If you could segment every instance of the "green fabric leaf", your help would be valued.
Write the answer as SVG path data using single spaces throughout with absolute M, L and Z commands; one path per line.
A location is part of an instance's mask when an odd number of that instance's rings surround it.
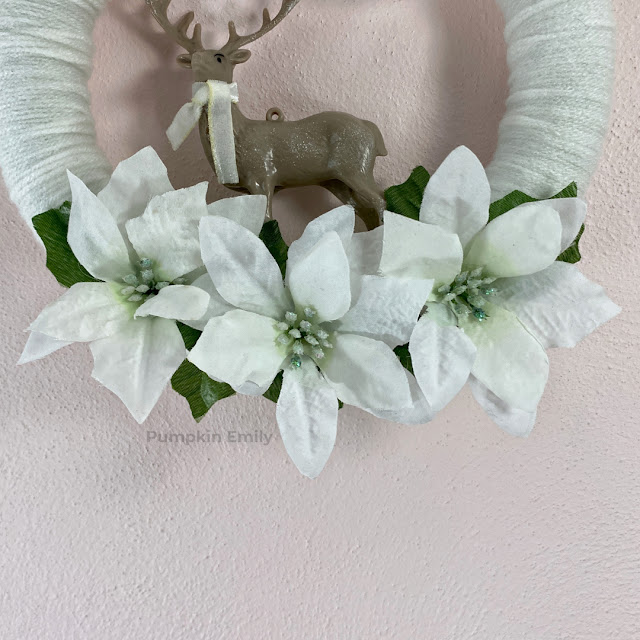
M 97 282 L 80 263 L 72 252 L 67 240 L 68 229 L 71 206 L 70 202 L 66 202 L 57 209 L 53 209 L 34 217 L 32 221 L 34 227 L 44 244 L 47 256 L 46 265 L 59 283 L 68 288 L 79 282 Z
M 491 204 L 489 212 L 489 221 L 492 221 L 505 213 L 523 204 L 535 202 L 538 200 L 520 191 L 515 191 L 502 198 L 502 199 Z
M 280 231 L 278 222 L 274 220 L 265 223 L 259 236 L 279 266 L 284 278 L 286 271 L 286 266 L 288 255 L 288 247 L 283 239 Z
M 408 370 L 412 374 L 414 373 L 411 356 L 409 350 L 409 344 L 401 346 L 398 346 L 394 351 L 404 368 Z
M 578 186 L 576 182 L 573 182 L 567 186 L 567 187 L 557 194 L 550 199 L 574 198 L 578 198 Z
M 493 203 L 490 207 L 490 211 L 489 220 L 491 221 L 509 211 L 523 204 L 542 201 L 519 191 L 514 191 L 500 200 Z M 556 195 L 548 199 L 573 198 L 577 198 L 578 192 L 577 183 L 573 182 Z
M 581 253 L 579 247 L 579 243 L 585 230 L 585 225 L 583 225 L 577 237 L 569 248 L 564 251 L 556 260 L 572 264 L 577 264 L 582 258 Z
M 235 394 L 234 390 L 227 384 L 214 381 L 186 359 L 173 376 L 171 381 L 173 389 L 188 401 L 194 419 L 199 422 L 216 403 Z
M 283 372 L 280 372 L 274 380 L 274 381 L 270 387 L 264 395 L 265 398 L 277 404 L 282 389 L 283 379 Z
M 419 220 L 419 215 L 425 189 L 430 179 L 430 175 L 424 167 L 418 166 L 412 173 L 409 179 L 401 185 L 393 186 L 386 190 L 385 195 L 387 202 L 387 209 L 392 212 L 415 220 Z
M 187 350 L 192 350 L 196 344 L 202 334 L 202 332 L 180 322 L 177 322 L 178 329 L 179 329 L 181 334 Z

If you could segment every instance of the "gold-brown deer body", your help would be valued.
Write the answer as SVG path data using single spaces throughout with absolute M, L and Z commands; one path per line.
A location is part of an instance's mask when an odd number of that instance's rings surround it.
M 239 182 L 227 187 L 241 192 L 266 195 L 268 199 L 267 218 L 271 217 L 272 199 L 275 192 L 292 187 L 319 185 L 329 190 L 343 202 L 352 205 L 369 229 L 378 227 L 385 208 L 383 193 L 376 183 L 373 172 L 377 157 L 387 155 L 383 137 L 376 125 L 345 113 L 326 112 L 298 121 L 286 122 L 278 109 L 269 110 L 266 121 L 247 119 L 236 104 L 232 104 L 232 115 Z M 188 37 L 187 31 L 195 16 L 190 12 L 174 25 L 167 17 L 167 10 L 171 0 L 147 0 L 157 21 L 189 53 L 178 57 L 180 66 L 192 69 L 195 83 L 213 80 L 232 83 L 235 65 L 248 61 L 251 53 L 241 47 L 260 38 L 280 23 L 300 0 L 285 0 L 277 16 L 272 20 L 266 8 L 262 28 L 253 35 L 239 36 L 232 21 L 229 25 L 230 38 L 221 50 L 205 50 L 202 44 L 200 24 L 195 25 L 192 37 Z M 200 133 L 207 158 L 215 171 L 207 115 L 203 114 L 200 123 Z

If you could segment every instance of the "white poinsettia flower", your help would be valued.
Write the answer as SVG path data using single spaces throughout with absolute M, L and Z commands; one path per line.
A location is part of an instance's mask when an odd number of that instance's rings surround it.
M 335 444 L 339 400 L 380 416 L 426 422 L 431 417 L 428 407 L 416 405 L 417 383 L 396 358 L 392 348 L 407 343 L 433 282 L 366 275 L 376 268 L 375 236 L 354 233 L 355 217 L 353 209 L 346 206 L 327 213 L 310 224 L 301 238 L 291 245 L 284 281 L 280 268 L 262 241 L 231 221 L 219 218 L 204 218 L 200 224 L 202 255 L 209 274 L 208 285 L 217 306 L 188 359 L 214 379 L 228 383 L 240 394 L 263 395 L 280 371 L 284 371 L 282 391 L 277 406 L 277 420 L 287 452 L 304 476 L 316 477 L 325 465 Z
M 489 222 L 490 186 L 482 164 L 470 150 L 460 146 L 445 161 L 426 186 L 419 222 L 386 213 L 381 272 L 397 276 L 435 278 L 436 283 L 426 311 L 412 335 L 410 346 L 416 378 L 434 407 L 451 398 L 451 392 L 465 382 L 464 370 L 469 356 L 475 351 L 470 385 L 477 401 L 500 427 L 513 435 L 527 436 L 534 426 L 537 408 L 547 382 L 549 366 L 545 348 L 573 346 L 621 310 L 608 299 L 601 287 L 588 281 L 575 266 L 555 260 L 573 243 L 586 217 L 586 204 L 578 199 L 557 199 L 521 205 Z M 464 252 L 443 271 L 432 269 L 430 261 L 439 248 L 436 235 L 443 231 L 457 233 Z M 442 376 L 450 378 L 459 372 L 454 385 L 442 384 Z
M 30 327 L 31 333 L 19 364 L 37 360 L 73 342 L 89 342 L 94 359 L 93 377 L 119 396 L 137 421 L 144 422 L 173 374 L 186 357 L 186 349 L 176 322 L 195 322 L 206 313 L 210 301 L 208 292 L 189 284 L 191 273 L 203 266 L 200 250 L 198 225 L 201 218 L 218 215 L 238 220 L 238 204 L 222 201 L 208 207 L 206 203 L 207 182 L 176 192 L 169 181 L 166 168 L 150 146 L 120 164 L 105 189 L 96 196 L 76 177 L 69 173 L 72 201 L 67 240 L 77 259 L 99 283 L 77 283 L 43 311 Z M 253 233 L 258 233 L 264 218 L 264 197 L 252 196 L 246 203 L 243 220 Z

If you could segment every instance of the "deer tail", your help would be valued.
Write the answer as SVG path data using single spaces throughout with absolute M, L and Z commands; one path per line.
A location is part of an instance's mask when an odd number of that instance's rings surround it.
M 373 123 L 368 121 L 364 121 L 365 125 L 370 129 L 374 136 L 376 147 L 376 155 L 379 157 L 384 157 L 388 155 L 388 152 L 381 132 L 377 126 Z

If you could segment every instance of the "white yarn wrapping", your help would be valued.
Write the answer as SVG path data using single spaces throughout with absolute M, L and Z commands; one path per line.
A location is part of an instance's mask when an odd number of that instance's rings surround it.
M 614 35 L 611 0 L 496 0 L 505 13 L 511 88 L 507 112 L 501 125 L 498 149 L 488 171 L 496 199 L 517 187 L 539 197 L 549 196 L 576 178 L 585 189 L 597 161 L 608 120 L 613 75 Z M 87 85 L 91 69 L 93 25 L 106 0 L 0 0 L 0 165 L 11 196 L 26 220 L 70 197 L 66 174 L 68 168 L 96 190 L 106 183 L 111 169 L 96 143 Z
M 93 50 L 92 34 L 95 21 L 106 0 L 0 0 L 0 166 L 11 197 L 26 220 L 69 199 L 70 191 L 66 175 L 67 168 L 96 190 L 105 185 L 111 172 L 111 167 L 97 145 L 87 86 L 91 71 Z
M 494 201 L 517 188 L 539 198 L 550 197 L 575 179 L 582 193 L 586 190 L 597 163 L 608 127 L 615 65 L 615 25 L 610 0 L 497 0 L 505 15 L 508 63 L 511 73 L 507 112 L 500 126 L 498 150 L 487 172 L 492 186 Z

